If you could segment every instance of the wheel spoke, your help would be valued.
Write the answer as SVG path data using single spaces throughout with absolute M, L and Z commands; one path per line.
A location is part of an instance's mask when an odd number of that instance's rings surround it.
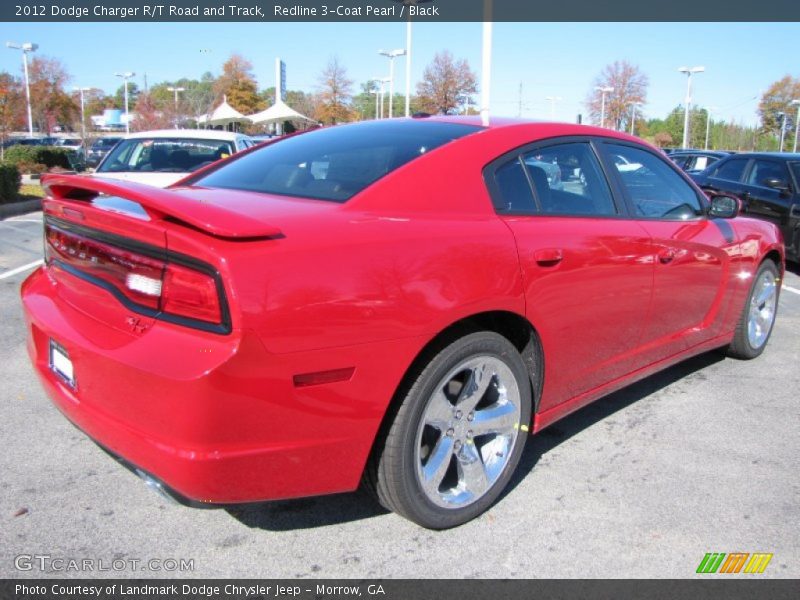
M 452 418 L 453 412 L 453 406 L 447 398 L 441 387 L 432 397 L 426 410 L 425 423 L 434 427 L 444 433 L 447 428 L 448 421 Z
M 474 436 L 484 435 L 491 433 L 510 433 L 517 424 L 518 412 L 515 406 L 507 402 L 505 403 L 497 403 L 483 410 L 476 411 L 471 425 Z
M 763 288 L 757 298 L 756 305 L 760 307 L 765 304 L 774 296 L 775 292 L 775 286 L 770 284 L 768 281 L 763 284 Z
M 453 454 L 453 438 L 446 435 L 441 435 L 434 448 L 427 462 L 422 469 L 423 479 L 422 484 L 426 489 L 430 493 L 438 494 L 439 487 L 450 465 Z
M 459 474 L 459 481 L 463 484 L 463 488 L 475 497 L 482 495 L 489 486 L 489 479 L 482 459 L 475 445 L 471 443 L 464 445 L 456 455 Z
M 456 406 L 465 413 L 471 412 L 484 396 L 492 380 L 494 374 L 491 369 L 485 362 L 482 362 L 471 369 L 470 373 L 459 395 Z

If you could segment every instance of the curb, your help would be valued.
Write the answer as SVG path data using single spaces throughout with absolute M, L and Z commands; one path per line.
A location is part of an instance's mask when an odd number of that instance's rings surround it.
M 0 204 L 0 220 L 10 217 L 41 210 L 41 199 L 34 199 L 25 201 L 6 204 Z

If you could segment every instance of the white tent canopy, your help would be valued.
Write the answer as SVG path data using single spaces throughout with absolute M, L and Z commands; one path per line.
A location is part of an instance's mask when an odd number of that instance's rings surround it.
M 277 123 L 289 120 L 303 120 L 311 122 L 316 121 L 292 109 L 282 101 L 278 100 L 274 105 L 260 112 L 248 116 L 250 121 L 256 124 L 264 124 Z
M 227 103 L 227 98 L 224 97 L 223 102 L 209 114 L 199 116 L 196 121 L 200 124 L 209 125 L 226 125 L 237 122 L 242 123 L 250 122 L 249 118 L 243 115 Z

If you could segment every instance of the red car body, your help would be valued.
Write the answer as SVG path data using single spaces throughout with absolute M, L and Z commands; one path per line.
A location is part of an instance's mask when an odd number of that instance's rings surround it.
M 537 140 L 579 135 L 643 144 L 626 134 L 576 125 L 497 122 L 402 165 L 342 203 L 188 185 L 166 190 L 66 176 L 45 178 L 44 217 L 62 229 L 90 238 L 98 231 L 111 246 L 121 240 L 210 264 L 222 291 L 222 325 L 213 331 L 134 312 L 115 295 L 49 261 L 26 280 L 21 291 L 29 330 L 28 351 L 43 385 L 59 409 L 94 440 L 159 479 L 185 497 L 209 503 L 233 503 L 350 491 L 358 486 L 377 433 L 407 372 L 429 343 L 467 322 L 531 327 L 543 351 L 531 432 L 536 432 L 595 399 L 686 358 L 730 342 L 748 294 L 750 277 L 766 256 L 783 265 L 782 242 L 774 225 L 751 219 L 648 220 L 622 215 L 616 218 L 497 215 L 484 179 L 484 168 L 499 156 Z M 74 364 L 74 388 L 50 367 L 51 340 L 55 340 Z M 143 209 L 139 215 L 98 201 L 104 194 L 123 198 Z

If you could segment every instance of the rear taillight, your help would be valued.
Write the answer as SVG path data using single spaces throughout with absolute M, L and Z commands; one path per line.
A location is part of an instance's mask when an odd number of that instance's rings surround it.
M 224 322 L 220 285 L 209 267 L 208 272 L 177 263 L 174 256 L 168 255 L 165 250 L 153 249 L 147 254 L 95 239 L 74 231 L 67 231 L 51 224 L 45 224 L 45 255 L 48 264 L 56 264 L 75 275 L 93 282 L 107 289 L 127 305 L 149 315 L 189 325 L 203 323 L 221 328 Z

